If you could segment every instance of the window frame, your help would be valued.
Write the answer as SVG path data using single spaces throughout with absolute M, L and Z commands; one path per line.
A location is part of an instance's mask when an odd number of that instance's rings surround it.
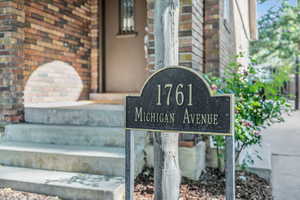
M 135 0 L 119 0 L 119 11 L 118 9 L 119 15 L 119 30 L 117 36 L 120 37 L 128 37 L 135 36 L 137 35 L 136 28 L 136 11 L 135 13 L 136 7 Z M 124 5 L 123 2 L 125 1 L 132 1 L 132 17 L 133 21 L 132 30 L 125 30 L 123 26 L 123 21 L 126 15 L 127 14 L 124 14 L 123 10 L 125 10 L 123 6 Z

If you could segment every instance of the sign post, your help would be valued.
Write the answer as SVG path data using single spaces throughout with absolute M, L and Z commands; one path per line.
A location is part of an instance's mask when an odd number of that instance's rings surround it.
M 126 130 L 125 133 L 125 150 L 126 155 L 125 172 L 125 186 L 126 184 L 125 199 L 128 200 L 133 200 L 134 188 L 134 166 L 134 154 L 135 156 L 134 149 L 134 136 L 130 130 Z
M 126 200 L 132 200 L 134 176 L 134 159 L 133 136 L 130 130 L 140 130 L 156 132 L 168 132 L 171 134 L 175 132 L 194 134 L 219 135 L 226 137 L 226 197 L 227 200 L 235 200 L 235 156 L 234 133 L 234 99 L 233 95 L 227 94 L 214 96 L 205 80 L 196 72 L 190 68 L 182 67 L 165 67 L 153 74 L 146 82 L 139 96 L 127 96 L 126 99 Z

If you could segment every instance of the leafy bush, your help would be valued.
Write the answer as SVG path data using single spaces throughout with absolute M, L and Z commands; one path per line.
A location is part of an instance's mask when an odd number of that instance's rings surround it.
M 281 95 L 281 90 L 284 84 L 289 78 L 289 70 L 284 68 L 270 75 L 272 79 L 264 80 L 259 76 L 258 70 L 252 64 L 254 61 L 246 67 L 236 62 L 231 62 L 226 69 L 222 78 L 205 75 L 205 77 L 211 86 L 211 89 L 217 94 L 231 93 L 235 95 L 235 128 L 236 150 L 236 160 L 238 162 L 241 152 L 251 145 L 260 144 L 262 138 L 261 131 L 268 126 L 276 122 L 282 122 L 283 118 L 282 115 L 284 111 L 290 111 L 290 106 L 285 97 Z M 225 145 L 224 137 L 217 136 L 213 138 L 216 143 L 219 159 L 223 158 L 220 151 Z

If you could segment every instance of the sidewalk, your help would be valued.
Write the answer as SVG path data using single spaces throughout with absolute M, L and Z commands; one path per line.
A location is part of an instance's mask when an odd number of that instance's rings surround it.
M 300 199 L 300 111 L 296 112 L 293 112 L 291 116 L 285 116 L 285 122 L 276 124 L 264 131 L 264 142 L 271 143 L 272 159 L 272 180 L 273 192 L 274 200 L 295 200 Z

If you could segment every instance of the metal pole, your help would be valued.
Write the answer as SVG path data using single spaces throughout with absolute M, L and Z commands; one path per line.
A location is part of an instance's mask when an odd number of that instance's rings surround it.
M 226 136 L 226 157 L 225 155 L 226 163 L 225 167 L 226 185 L 226 200 L 235 200 L 235 148 L 234 135 L 232 136 Z
M 295 78 L 295 110 L 299 110 L 299 99 L 300 101 L 299 96 L 299 70 L 300 72 L 299 67 L 299 57 L 297 57 L 296 63 Z
M 225 141 L 226 139 L 225 153 L 226 151 L 225 158 L 225 170 L 226 186 L 225 191 L 226 189 L 226 200 L 235 200 L 235 192 L 236 188 L 235 177 L 235 165 L 236 167 L 235 158 L 235 111 L 234 107 L 235 103 L 234 96 L 231 96 L 231 100 L 230 98 L 231 104 L 231 136 L 226 136 Z
M 135 169 L 134 162 L 134 154 L 135 156 L 134 149 L 134 137 L 133 132 L 132 134 L 130 130 L 126 130 L 125 133 L 126 134 L 125 139 L 125 148 L 126 156 L 125 172 L 125 199 L 128 200 L 133 200 L 134 190 L 134 167 Z

